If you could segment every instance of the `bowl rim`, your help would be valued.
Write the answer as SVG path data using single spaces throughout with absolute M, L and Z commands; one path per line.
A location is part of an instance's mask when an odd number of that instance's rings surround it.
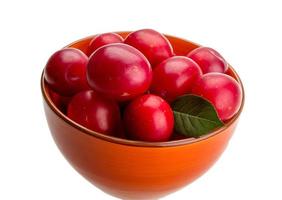
M 41 89 L 42 95 L 44 100 L 54 113 L 62 120 L 72 127 L 77 129 L 81 132 L 90 136 L 93 137 L 104 140 L 108 142 L 114 143 L 131 146 L 144 147 L 171 147 L 184 145 L 196 143 L 205 140 L 209 139 L 215 136 L 224 131 L 234 124 L 237 120 L 241 114 L 245 103 L 245 93 L 243 84 L 239 76 L 232 66 L 231 67 L 229 63 L 228 66 L 230 68 L 238 82 L 241 87 L 242 93 L 242 101 L 239 109 L 235 115 L 223 126 L 209 133 L 198 138 L 188 138 L 177 140 L 162 142 L 153 142 L 139 141 L 120 138 L 113 136 L 106 135 L 89 129 L 75 122 L 69 118 L 57 108 L 53 102 L 48 94 L 46 87 L 46 83 L 44 79 L 44 68 L 41 75 Z M 187 42 L 197 46 L 202 46 L 188 40 L 166 34 L 163 35 Z M 66 46 L 67 47 L 84 40 L 92 38 L 95 35 L 92 35 L 75 41 Z M 126 33 L 127 31 L 122 32 L 114 32 L 117 33 Z

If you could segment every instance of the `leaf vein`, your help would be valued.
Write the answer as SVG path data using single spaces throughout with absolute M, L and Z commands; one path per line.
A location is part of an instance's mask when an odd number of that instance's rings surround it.
M 186 115 L 192 118 L 195 118 L 199 120 L 203 120 L 214 124 L 219 124 L 215 121 L 214 121 L 204 118 L 192 115 L 186 113 L 182 113 L 177 111 L 172 111 L 180 115 L 184 115 L 185 116 Z

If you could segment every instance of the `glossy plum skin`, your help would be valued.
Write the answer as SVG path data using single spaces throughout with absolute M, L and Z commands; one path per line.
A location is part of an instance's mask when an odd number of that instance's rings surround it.
M 175 56 L 167 59 L 162 62 L 153 69 L 153 79 L 150 90 L 151 92 L 160 96 L 169 102 L 171 102 L 177 98 L 177 97 L 191 92 L 191 90 L 195 82 L 199 80 L 202 74 L 200 67 L 191 59 L 184 56 Z
M 212 72 L 217 72 L 224 73 L 227 71 L 228 67 L 227 63 L 225 60 L 218 52 L 211 48 L 207 47 L 198 47 L 187 54 L 187 57 L 191 58 L 193 60 L 199 65 L 202 70 L 202 71 L 204 74 Z
M 152 70 L 148 61 L 142 53 L 136 49 L 128 45 L 124 44 L 117 43 L 115 44 L 111 44 L 100 48 L 91 55 L 88 65 L 87 75 L 88 81 L 91 87 L 95 90 L 107 96 L 116 100 L 122 101 L 129 100 L 147 91 L 150 85 L 152 78 Z
M 197 83 L 192 90 L 193 93 L 203 97 L 210 101 L 215 107 L 219 116 L 219 117 L 223 122 L 233 117 L 238 111 L 242 101 L 242 90 L 240 86 L 236 80 L 230 76 L 220 73 L 216 73 L 212 73 L 204 74 L 200 80 Z
M 101 47 L 108 44 L 117 43 L 121 43 L 123 42 L 123 38 L 119 35 L 115 33 L 106 33 L 98 35 L 91 40 L 88 47 L 87 54 L 89 56 L 96 50 L 100 47 Z
M 172 56 L 173 56 L 173 50 L 171 45 L 167 38 L 160 33 L 154 30 L 150 29 L 143 29 L 131 33 L 125 38 L 124 43 L 128 44 L 136 48 L 142 52 L 147 58 L 153 67 L 155 66 L 164 60 Z
M 86 69 L 88 61 L 88 57 L 81 51 L 77 49 L 73 48 L 65 48 L 54 53 L 49 59 L 45 67 L 44 76 L 46 81 L 49 85 L 52 90 L 63 96 L 71 96 L 75 94 L 80 91 L 85 90 L 90 88 L 87 83 L 86 74 Z
M 67 116 L 74 121 L 94 131 L 108 135 L 113 135 L 118 129 L 121 122 L 120 116 L 120 112 L 117 103 L 112 100 L 105 98 L 102 96 L 91 90 L 86 90 L 88 91 L 83 91 L 77 94 L 73 97 L 69 103 L 67 112 Z
M 125 110 L 124 115 L 124 124 L 126 131 L 127 135 L 131 138 L 137 140 L 151 142 L 155 142 L 168 141 L 172 135 L 174 123 L 174 118 L 173 113 L 168 103 L 160 97 L 155 95 L 150 94 L 146 94 L 137 98 L 131 102 Z

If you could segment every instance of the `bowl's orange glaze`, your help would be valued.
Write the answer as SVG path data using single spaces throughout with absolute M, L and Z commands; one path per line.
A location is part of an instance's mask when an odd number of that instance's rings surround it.
M 178 190 L 190 183 L 200 176 L 210 168 L 220 156 L 226 147 L 231 136 L 235 128 L 242 110 L 244 102 L 244 92 L 243 95 L 243 101 L 239 112 L 223 127 L 205 136 L 195 139 L 186 139 L 167 142 L 161 142 L 155 143 L 132 141 L 103 135 L 87 129 L 72 121 L 59 111 L 51 100 L 49 95 L 47 86 L 42 75 L 41 85 L 46 116 L 50 130 L 55 141 L 60 150 L 65 157 L 76 170 L 93 184 L 105 192 L 117 197 L 125 199 L 152 199 L 161 197 Z M 172 44 L 177 55 L 184 55 L 189 51 L 197 47 L 198 45 L 188 41 L 171 36 L 167 36 Z M 73 43 L 69 46 L 81 49 L 82 51 L 86 50 L 88 44 L 92 37 L 89 37 Z M 238 80 L 243 89 L 242 83 L 234 70 L 231 67 L 228 73 Z M 129 33 L 127 32 L 118 33 L 124 37 Z

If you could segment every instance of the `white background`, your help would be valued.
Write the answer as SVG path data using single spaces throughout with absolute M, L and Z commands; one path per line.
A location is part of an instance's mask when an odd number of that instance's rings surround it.
M 282 8 L 279 4 L 279 0 L 255 1 L 176 1 L 106 1 L 55 1 L 7 0 L 0 3 L 0 157 L 0 200 L 11 199 L 65 199 L 72 200 L 115 199 L 97 189 L 76 173 L 59 152 L 52 139 L 47 126 L 43 110 L 39 81 L 41 72 L 49 56 L 55 51 L 69 43 L 80 38 L 97 33 L 122 30 L 134 30 L 144 28 L 153 28 L 159 31 L 185 38 L 216 49 L 234 66 L 244 82 L 246 91 L 246 105 L 237 129 L 226 151 L 217 163 L 202 177 L 182 190 L 163 199 L 190 199 L 194 200 L 207 199 L 228 200 L 247 199 L 282 199 L 282 137 L 281 122 L 282 50 Z

